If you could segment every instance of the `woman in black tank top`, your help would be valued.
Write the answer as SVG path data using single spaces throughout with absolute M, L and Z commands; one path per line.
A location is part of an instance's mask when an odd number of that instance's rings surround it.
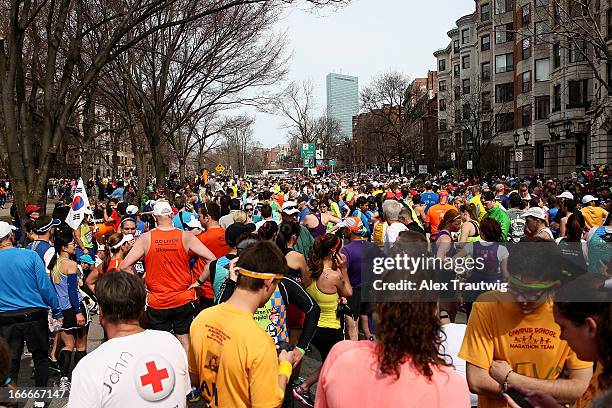
M 292 221 L 288 222 L 282 222 L 279 227 L 276 242 L 285 255 L 288 265 L 288 269 L 287 276 L 288 276 L 294 279 L 300 284 L 302 280 L 302 275 L 308 272 L 307 264 L 304 255 L 293 249 L 294 244 L 296 243 L 300 233 L 300 226 L 297 222 Z

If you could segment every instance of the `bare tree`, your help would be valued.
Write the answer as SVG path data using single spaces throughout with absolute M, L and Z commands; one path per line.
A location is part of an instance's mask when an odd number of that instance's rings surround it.
M 247 165 L 253 153 L 253 147 L 254 143 L 252 126 L 253 126 L 255 119 L 246 115 L 242 115 L 234 118 L 230 121 L 231 125 L 224 127 L 221 133 L 224 141 L 221 148 L 224 152 L 228 166 L 236 165 L 235 168 L 238 175 L 242 176 L 246 175 Z
M 329 155 L 334 147 L 341 141 L 340 138 L 341 128 L 338 120 L 326 114 L 317 118 L 316 117 L 314 129 L 314 139 L 317 144 L 317 149 L 323 150 L 324 156 L 326 158 L 330 158 Z
M 410 129 L 420 117 L 426 114 L 426 104 L 428 97 L 426 93 L 422 94 L 415 93 L 410 79 L 399 72 L 389 72 L 377 76 L 361 93 L 361 100 L 362 110 L 377 118 L 375 122 L 378 127 L 375 131 L 383 137 L 381 141 L 390 144 L 394 152 L 395 161 L 400 172 L 404 172 L 406 163 L 410 160 L 414 164 L 420 156 L 423 149 L 422 140 L 409 137 Z
M 486 83 L 477 78 L 471 78 L 469 90 L 458 86 L 453 91 L 449 90 L 446 95 L 441 95 L 442 99 L 450 102 L 448 108 L 454 115 L 453 137 L 451 147 L 455 153 L 457 162 L 462 164 L 472 159 L 474 171 L 480 172 L 480 164 L 484 156 L 488 154 L 491 147 L 505 130 L 514 124 L 512 119 L 513 115 L 512 96 L 509 95 L 509 102 L 504 102 L 499 98 L 500 103 L 493 103 L 489 90 Z M 496 97 L 502 98 L 501 94 Z
M 243 5 L 272 8 L 296 3 L 291 0 L 123 0 L 105 1 L 95 0 L 87 2 L 71 0 L 1 0 L 0 41 L 0 87 L 2 107 L 0 121 L 0 157 L 12 183 L 20 216 L 25 219 L 23 209 L 26 201 L 46 204 L 45 192 L 51 166 L 55 159 L 76 106 L 86 89 L 91 86 L 108 63 L 162 29 L 179 26 L 186 21 L 195 21 L 212 15 L 222 22 L 225 13 Z M 176 10 L 176 18 L 171 20 L 156 18 L 160 13 L 171 8 Z M 312 5 L 341 4 L 345 0 L 309 0 Z
M 295 141 L 299 144 L 304 143 L 315 143 L 317 136 L 317 120 L 316 113 L 317 107 L 314 94 L 314 87 L 310 81 L 305 80 L 300 84 L 293 82 L 276 98 L 272 102 L 268 108 L 268 112 L 286 117 L 287 121 L 283 126 L 287 131 L 289 141 Z
M 607 63 L 612 60 L 612 48 L 610 44 L 610 24 L 606 12 L 611 6 L 605 7 L 601 4 L 609 0 L 549 0 L 547 5 L 539 7 L 534 7 L 534 21 L 541 23 L 535 27 L 543 27 L 535 30 L 526 30 L 525 37 L 530 37 L 538 43 L 556 44 L 561 49 L 568 50 L 572 60 L 585 62 L 591 69 L 599 89 L 606 89 L 608 95 L 612 95 L 612 84 L 605 74 L 605 68 Z

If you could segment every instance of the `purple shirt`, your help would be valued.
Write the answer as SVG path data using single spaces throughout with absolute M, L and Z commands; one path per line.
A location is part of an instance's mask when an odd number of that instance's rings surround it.
M 369 279 L 372 274 L 372 269 L 373 259 L 379 256 L 383 256 L 383 254 L 375 244 L 364 240 L 354 240 L 343 247 L 342 252 L 347 257 L 347 271 L 352 288 L 360 288 L 363 282 L 362 275 Z

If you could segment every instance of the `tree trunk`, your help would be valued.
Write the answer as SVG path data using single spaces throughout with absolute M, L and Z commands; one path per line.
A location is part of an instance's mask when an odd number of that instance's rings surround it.
M 179 176 L 182 183 L 186 178 L 186 161 L 183 159 L 179 159 Z

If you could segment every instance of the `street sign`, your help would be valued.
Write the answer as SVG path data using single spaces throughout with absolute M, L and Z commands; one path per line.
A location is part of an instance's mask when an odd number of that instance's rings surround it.
M 456 157 L 455 152 L 451 152 L 451 160 L 454 160 L 452 161 L 456 160 Z
M 304 143 L 302 144 L 301 153 L 301 158 L 315 159 L 315 152 L 316 148 L 314 143 Z
M 467 162 L 467 166 L 466 166 L 468 170 L 472 170 L 473 168 L 473 164 L 472 160 L 468 160 Z
M 313 158 L 304 158 L 304 167 L 307 168 L 311 168 L 315 167 L 315 159 Z
M 224 173 L 225 169 L 225 168 L 222 164 L 218 164 L 215 168 L 215 171 L 218 173 Z
M 322 160 L 324 154 L 322 149 L 317 149 L 316 152 L 316 159 L 318 160 Z
M 515 161 L 518 162 L 522 162 L 523 160 L 523 150 L 521 149 L 516 149 L 515 152 Z
M 419 174 L 427 174 L 428 170 L 427 165 L 419 165 Z
M 336 159 L 330 159 L 329 162 L 329 166 L 333 166 L 337 165 L 337 163 Z

